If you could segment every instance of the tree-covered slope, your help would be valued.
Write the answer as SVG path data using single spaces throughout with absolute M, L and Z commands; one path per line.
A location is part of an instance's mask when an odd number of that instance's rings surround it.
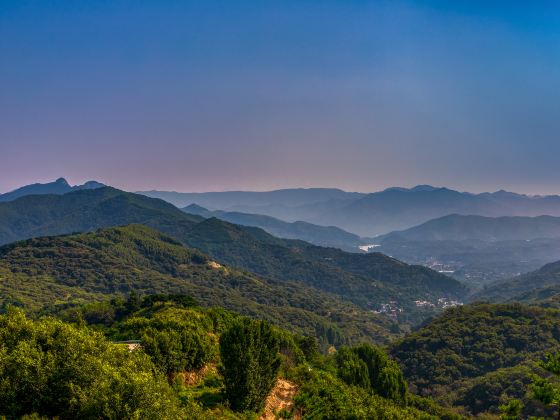
M 550 299 L 560 292 L 560 260 L 546 265 L 535 271 L 518 276 L 511 279 L 493 284 L 473 296 L 472 299 L 477 300 L 502 301 L 515 300 L 523 302 L 533 302 Z
M 345 300 L 295 282 L 279 283 L 228 267 L 224 267 L 199 251 L 185 248 L 181 243 L 170 237 L 145 226 L 134 225 L 125 227 L 110 228 L 90 233 L 53 237 L 36 238 L 0 247 L 0 301 L 4 306 L 9 303 L 36 310 L 45 306 L 92 300 L 103 300 L 110 296 L 126 295 L 133 291 L 145 295 L 161 293 L 189 294 L 206 306 L 224 306 L 244 314 L 267 319 L 277 324 L 324 338 L 326 342 L 339 343 L 351 340 L 385 341 L 391 323 L 385 318 L 364 310 Z
M 493 380 L 493 388 L 482 393 L 476 397 L 480 406 L 497 412 L 496 399 L 505 394 L 513 382 L 501 379 L 506 374 L 510 376 L 519 372 L 512 369 L 539 359 L 547 352 L 557 350 L 560 343 L 560 311 L 531 307 L 516 304 L 476 304 L 449 309 L 425 326 L 410 334 L 392 346 L 391 353 L 400 364 L 413 389 L 424 395 L 433 395 L 441 401 L 449 401 L 449 396 L 452 391 L 456 394 L 457 400 L 473 397 L 475 390 L 468 390 L 481 382 L 483 377 Z M 518 393 L 524 390 L 523 386 L 515 386 L 515 392 L 511 391 L 510 397 L 519 397 Z M 522 381 L 525 385 L 531 381 L 526 370 Z
M 172 225 L 175 232 L 182 232 L 201 220 L 198 216 L 185 214 L 172 205 L 163 201 L 125 192 L 109 187 L 90 190 L 82 190 L 62 195 L 36 195 L 26 196 L 10 202 L 0 203 L 0 245 L 17 240 L 40 236 L 65 234 L 75 232 L 91 231 L 99 228 L 138 223 L 163 228 Z
M 234 225 L 214 218 L 202 220 L 199 216 L 189 215 L 161 200 L 124 192 L 111 188 L 102 188 L 94 190 L 74 192 L 60 196 L 29 196 L 7 203 L 0 203 L 0 243 L 37 236 L 62 234 L 80 231 L 90 231 L 98 228 L 138 223 L 155 228 L 171 236 L 187 246 L 198 249 L 222 263 L 247 270 L 272 280 L 304 284 L 329 293 L 335 293 L 365 308 L 378 309 L 381 304 L 395 301 L 401 308 L 406 307 L 404 315 L 416 319 L 415 300 L 428 299 L 432 300 L 442 297 L 460 298 L 464 293 L 464 288 L 457 281 L 425 268 L 410 266 L 380 254 L 364 255 L 360 256 L 334 249 L 317 247 L 301 241 L 279 239 L 257 228 Z
M 425 299 L 432 301 L 445 297 L 456 299 L 465 295 L 466 289 L 457 281 L 424 267 L 408 265 L 381 254 L 361 254 L 349 253 L 333 248 L 318 247 L 302 241 L 283 240 L 270 236 L 260 229 L 243 227 L 226 223 L 216 219 L 208 219 L 193 227 L 186 240 L 190 246 L 200 249 L 217 259 L 233 266 L 241 267 L 269 278 L 281 281 L 297 280 L 315 288 L 342 296 L 365 308 L 376 309 L 383 303 L 394 302 L 406 310 L 399 315 L 415 318 L 417 309 L 415 301 Z

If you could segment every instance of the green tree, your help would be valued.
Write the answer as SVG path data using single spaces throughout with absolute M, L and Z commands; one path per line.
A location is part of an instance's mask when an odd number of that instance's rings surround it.
M 341 347 L 338 351 L 336 355 L 337 372 L 339 377 L 345 382 L 350 385 L 355 385 L 367 389 L 371 389 L 371 384 L 367 365 L 359 357 L 354 351 L 346 347 Z
M 396 362 L 390 359 L 383 351 L 378 348 L 368 344 L 364 344 L 351 349 L 366 366 L 371 387 L 375 392 L 382 396 L 406 405 L 407 391 L 407 385 L 403 374 Z
M 210 340 L 206 332 L 193 328 L 174 326 L 174 328 L 169 327 L 157 328 L 150 327 L 144 330 L 141 340 L 144 350 L 152 359 L 153 362 L 164 372 L 168 375 L 183 371 L 188 371 L 200 368 L 213 357 L 214 353 Z
M 560 419 L 560 386 L 551 382 L 546 378 L 534 375 L 533 380 L 532 387 L 533 397 L 547 406 L 556 406 L 558 411 L 557 418 Z M 560 377 L 560 353 L 554 354 L 547 354 L 545 360 L 539 363 L 542 368 L 557 377 Z
M 513 399 L 506 404 L 499 406 L 500 411 L 502 420 L 518 420 L 521 412 L 523 408 L 523 405 L 521 401 L 517 399 Z
M 280 366 L 279 347 L 278 339 L 268 323 L 263 321 L 254 321 L 244 318 L 237 321 L 226 331 L 220 336 L 220 352 L 222 364 L 221 369 L 224 378 L 225 388 L 225 394 L 232 408 L 239 411 L 249 410 L 257 412 L 262 409 L 267 396 L 275 383 L 278 370 Z

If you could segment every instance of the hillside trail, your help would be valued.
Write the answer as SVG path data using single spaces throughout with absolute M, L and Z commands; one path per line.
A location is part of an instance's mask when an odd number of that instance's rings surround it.
M 298 390 L 297 385 L 284 379 L 279 379 L 267 398 L 264 411 L 259 420 L 275 420 L 278 418 L 275 414 L 284 409 L 288 411 L 293 407 L 293 399 Z M 297 412 L 292 419 L 297 420 L 301 418 L 301 417 Z

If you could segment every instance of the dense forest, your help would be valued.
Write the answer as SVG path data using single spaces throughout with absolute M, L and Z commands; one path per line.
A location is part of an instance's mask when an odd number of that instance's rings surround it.
M 539 371 L 538 363 L 547 353 L 559 351 L 560 345 L 560 311 L 526 306 L 519 304 L 475 304 L 467 306 L 449 309 L 431 322 L 392 345 L 390 353 L 399 363 L 413 390 L 421 395 L 431 396 L 444 405 L 464 407 L 465 412 L 472 414 L 487 412 L 498 413 L 500 405 L 511 399 L 520 399 L 524 401 L 527 414 L 542 413 L 542 408 L 532 402 L 528 390 L 534 374 Z
M 35 238 L 0 247 L 0 307 L 11 304 L 36 312 L 46 307 L 56 307 L 94 300 L 105 300 L 111 296 L 123 296 L 133 291 L 142 294 L 167 293 L 189 294 L 206 306 L 222 306 L 250 316 L 263 318 L 286 328 L 320 337 L 322 347 L 363 341 L 385 342 L 392 334 L 393 322 L 384 317 L 362 309 L 351 302 L 299 283 L 273 281 L 223 265 L 197 250 L 186 248 L 170 237 L 145 226 L 134 225 L 125 227 L 103 229 L 96 232 L 63 236 Z

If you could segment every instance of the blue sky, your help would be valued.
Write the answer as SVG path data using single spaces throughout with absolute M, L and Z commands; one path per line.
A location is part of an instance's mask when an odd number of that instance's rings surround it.
M 94 178 L 128 190 L 156 188 L 189 191 L 237 189 L 259 190 L 296 186 L 337 186 L 348 190 L 373 191 L 389 186 L 428 183 L 475 191 L 506 189 L 532 193 L 560 193 L 560 6 L 557 2 L 427 1 L 118 1 L 50 1 L 0 0 L 0 192 L 22 184 L 65 176 L 75 183 Z

